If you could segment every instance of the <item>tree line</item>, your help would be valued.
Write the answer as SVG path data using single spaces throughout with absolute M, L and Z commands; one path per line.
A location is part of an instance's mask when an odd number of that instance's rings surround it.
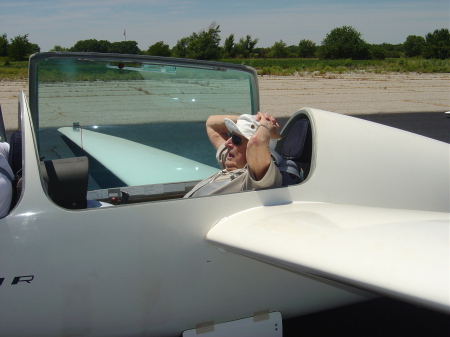
M 104 40 L 91 39 L 78 41 L 75 45 L 69 48 L 55 46 L 51 51 L 91 52 L 133 54 L 141 54 L 209 60 L 240 58 L 308 58 L 331 59 L 348 59 L 357 60 L 380 59 L 400 57 L 414 57 L 418 56 L 428 59 L 450 59 L 450 34 L 448 28 L 438 29 L 429 33 L 424 36 L 409 35 L 404 43 L 395 45 L 385 43 L 377 45 L 367 43 L 362 37 L 361 33 L 351 26 L 338 27 L 330 31 L 319 45 L 309 39 L 303 39 L 296 45 L 288 45 L 282 40 L 275 42 L 273 46 L 266 48 L 257 48 L 258 39 L 247 35 L 235 41 L 235 34 L 230 34 L 224 41 L 223 46 L 220 45 L 220 26 L 213 22 L 209 27 L 198 32 L 194 32 L 189 36 L 181 38 L 172 48 L 162 41 L 157 42 L 145 50 L 141 50 L 136 41 L 111 42 Z M 3 33 L 0 37 L 0 56 L 7 56 L 14 60 L 24 59 L 34 52 L 40 51 L 40 47 L 28 41 L 28 35 L 14 37 L 8 42 L 7 35 Z
M 2 34 L 0 37 L 0 56 L 7 56 L 13 60 L 21 60 L 36 52 L 39 52 L 40 50 L 39 46 L 28 41 L 28 33 L 22 36 L 20 35 L 13 38 L 8 41 L 7 34 Z

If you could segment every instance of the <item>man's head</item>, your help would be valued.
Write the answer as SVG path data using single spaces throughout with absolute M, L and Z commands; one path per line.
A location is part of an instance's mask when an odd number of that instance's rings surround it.
M 227 128 L 231 133 L 231 137 L 226 141 L 225 145 L 228 149 L 227 156 L 225 162 L 225 168 L 229 171 L 242 168 L 247 164 L 246 153 L 248 141 L 251 136 L 255 133 L 259 124 L 256 120 L 255 116 L 246 114 L 239 117 L 236 123 L 225 117 L 225 124 Z
M 238 118 L 236 124 L 231 120 L 227 118 L 224 119 L 225 125 L 230 132 L 237 134 L 244 137 L 245 139 L 249 140 L 252 135 L 256 132 L 259 123 L 256 119 L 256 115 L 243 114 Z

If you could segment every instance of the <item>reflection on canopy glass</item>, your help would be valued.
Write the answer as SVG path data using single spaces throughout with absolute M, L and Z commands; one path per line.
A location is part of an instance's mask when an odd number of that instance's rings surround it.
M 34 122 L 38 141 L 39 155 L 47 160 L 85 156 L 89 158 L 89 191 L 125 187 L 174 183 L 201 180 L 217 170 L 214 152 L 205 131 L 205 121 L 210 115 L 255 113 L 257 108 L 256 85 L 253 72 L 247 70 L 210 63 L 199 64 L 193 68 L 171 59 L 155 60 L 149 58 L 103 59 L 99 57 L 79 58 L 61 55 L 34 60 L 38 75 L 30 94 Z

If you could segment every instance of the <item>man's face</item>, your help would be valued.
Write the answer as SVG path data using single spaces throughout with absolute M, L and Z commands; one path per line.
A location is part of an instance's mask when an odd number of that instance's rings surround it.
M 241 136 L 234 134 L 235 142 L 233 142 L 233 137 L 230 137 L 225 143 L 225 145 L 228 149 L 228 151 L 225 162 L 225 166 L 226 170 L 230 171 L 242 168 L 247 164 L 246 156 L 246 152 L 248 140 Z M 240 139 L 242 140 L 240 145 L 237 145 L 237 142 L 235 141 Z

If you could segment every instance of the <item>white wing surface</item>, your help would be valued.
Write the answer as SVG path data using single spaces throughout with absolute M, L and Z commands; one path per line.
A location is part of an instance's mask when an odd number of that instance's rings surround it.
M 75 130 L 71 127 L 62 127 L 57 130 L 67 137 L 73 142 L 97 160 L 112 172 L 125 183 L 130 186 L 200 180 L 218 171 L 218 169 L 174 154 L 141 144 L 121 138 L 100 133 L 88 130 Z
M 256 207 L 233 215 L 218 222 L 207 234 L 207 240 L 220 248 L 303 273 L 309 273 L 373 292 L 437 310 L 450 313 L 449 303 L 450 269 L 449 234 L 450 230 L 448 213 L 416 211 L 321 203 L 293 203 L 288 205 Z

